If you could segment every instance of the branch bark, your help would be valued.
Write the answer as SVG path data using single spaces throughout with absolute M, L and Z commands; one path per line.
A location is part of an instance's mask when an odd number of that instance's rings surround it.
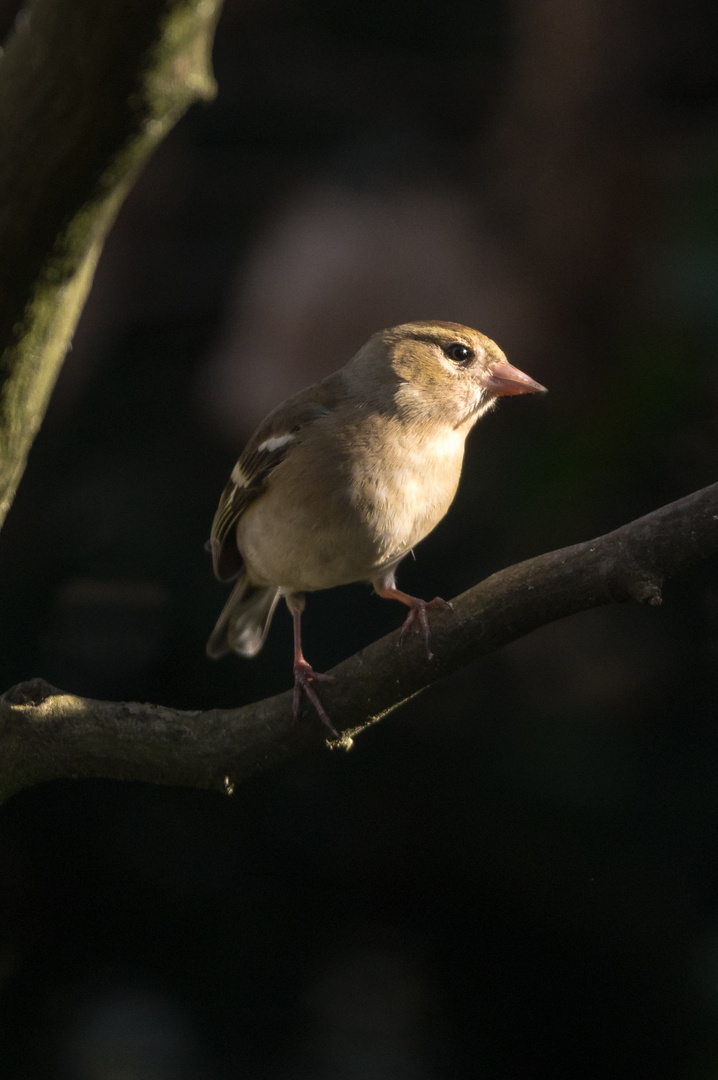
M 85 300 L 103 242 L 123 200 L 151 152 L 193 101 L 212 98 L 216 92 L 210 65 L 211 39 L 223 0 L 35 0 L 24 8 L 0 61 L 0 441 L 0 527 L 11 504 Z
M 718 484 L 714 484 L 596 539 L 536 557 L 498 572 L 454 600 L 454 612 L 438 613 L 431 624 L 435 660 L 427 662 L 421 635 L 409 635 L 398 649 L 398 633 L 387 635 L 332 670 L 337 682 L 321 686 L 322 698 L 347 747 L 352 738 L 445 675 L 549 622 L 583 610 L 629 599 L 660 604 L 662 582 L 718 551 Z M 0 799 L 39 782 L 57 778 L 94 777 L 228 790 L 239 781 L 325 742 L 323 726 L 312 716 L 295 725 L 292 719 L 290 692 L 236 709 L 186 712 L 159 705 L 94 701 L 65 694 L 38 678 L 10 689 L 0 700 Z

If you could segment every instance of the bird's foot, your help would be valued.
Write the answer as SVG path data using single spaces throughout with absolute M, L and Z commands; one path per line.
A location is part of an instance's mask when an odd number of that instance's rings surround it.
M 294 663 L 294 675 L 295 681 L 293 699 L 293 713 L 295 721 L 299 719 L 301 707 L 302 695 L 305 695 L 317 713 L 319 717 L 335 738 L 341 738 L 332 723 L 312 685 L 313 682 L 332 682 L 336 679 L 331 675 L 315 672 L 307 661 L 299 660 Z
M 413 623 L 418 621 L 423 631 L 428 660 L 433 660 L 433 655 L 430 645 L 431 636 L 428 615 L 428 611 L 439 610 L 453 610 L 453 605 L 439 597 L 435 597 L 432 601 L 425 601 L 421 599 L 412 597 L 409 612 L 400 630 L 400 644 L 406 632 Z

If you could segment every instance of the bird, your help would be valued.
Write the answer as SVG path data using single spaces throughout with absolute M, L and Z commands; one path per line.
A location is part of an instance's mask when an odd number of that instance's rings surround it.
M 300 622 L 308 593 L 359 581 L 369 582 L 380 597 L 397 600 L 409 608 L 401 633 L 418 622 L 431 660 L 429 612 L 451 606 L 438 597 L 428 602 L 397 589 L 395 574 L 400 561 L 446 516 L 460 479 L 466 437 L 481 416 L 494 407 L 499 397 L 543 392 L 547 389 L 510 364 L 497 344 L 480 332 L 452 321 L 416 321 L 378 331 L 341 369 L 276 406 L 249 439 L 221 495 L 209 541 L 216 578 L 235 583 L 206 646 L 209 658 L 218 659 L 233 651 L 242 657 L 253 658 L 263 646 L 278 602 L 283 597 L 292 616 L 294 635 L 293 717 L 299 718 L 305 696 L 334 738 L 339 736 L 314 687 L 332 677 L 314 670 L 303 655 Z

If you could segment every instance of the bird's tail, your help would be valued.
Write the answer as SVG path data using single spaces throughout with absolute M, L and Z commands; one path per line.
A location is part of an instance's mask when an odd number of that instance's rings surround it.
M 233 651 L 247 658 L 255 656 L 263 646 L 280 594 L 280 590 L 273 586 L 253 586 L 244 572 L 234 586 L 207 644 L 207 655 L 215 660 Z

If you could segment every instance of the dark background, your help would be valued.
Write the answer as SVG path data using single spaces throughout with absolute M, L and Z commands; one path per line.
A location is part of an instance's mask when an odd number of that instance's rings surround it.
M 216 37 L 217 102 L 193 109 L 163 144 L 131 194 L 105 247 L 92 293 L 0 543 L 0 687 L 37 675 L 70 692 L 199 708 L 242 704 L 291 685 L 291 627 L 283 610 L 259 659 L 208 662 L 203 648 L 225 596 L 203 551 L 216 501 L 244 440 L 277 400 L 339 367 L 377 328 L 416 318 L 460 320 L 496 338 L 514 363 L 550 388 L 548 398 L 505 401 L 472 435 L 461 491 L 449 516 L 401 570 L 400 585 L 425 597 L 453 595 L 510 562 L 599 534 L 716 479 L 718 152 L 715 4 L 696 0 L 366 0 L 228 0 Z M 716 720 L 717 573 L 710 563 L 667 585 L 662 608 L 612 607 L 548 627 L 460 673 L 363 735 L 351 753 L 312 755 L 240 788 L 232 797 L 96 781 L 52 783 L 12 799 L 0 816 L 0 1069 L 4 1077 L 73 1080 L 418 1080 L 641 1076 L 706 1079 L 718 1071 L 718 735 Z M 306 655 L 320 671 L 400 623 L 402 612 L 357 586 L 311 597 L 305 619 Z M 10 29 L 18 3 L 0 2 L 0 30 Z

